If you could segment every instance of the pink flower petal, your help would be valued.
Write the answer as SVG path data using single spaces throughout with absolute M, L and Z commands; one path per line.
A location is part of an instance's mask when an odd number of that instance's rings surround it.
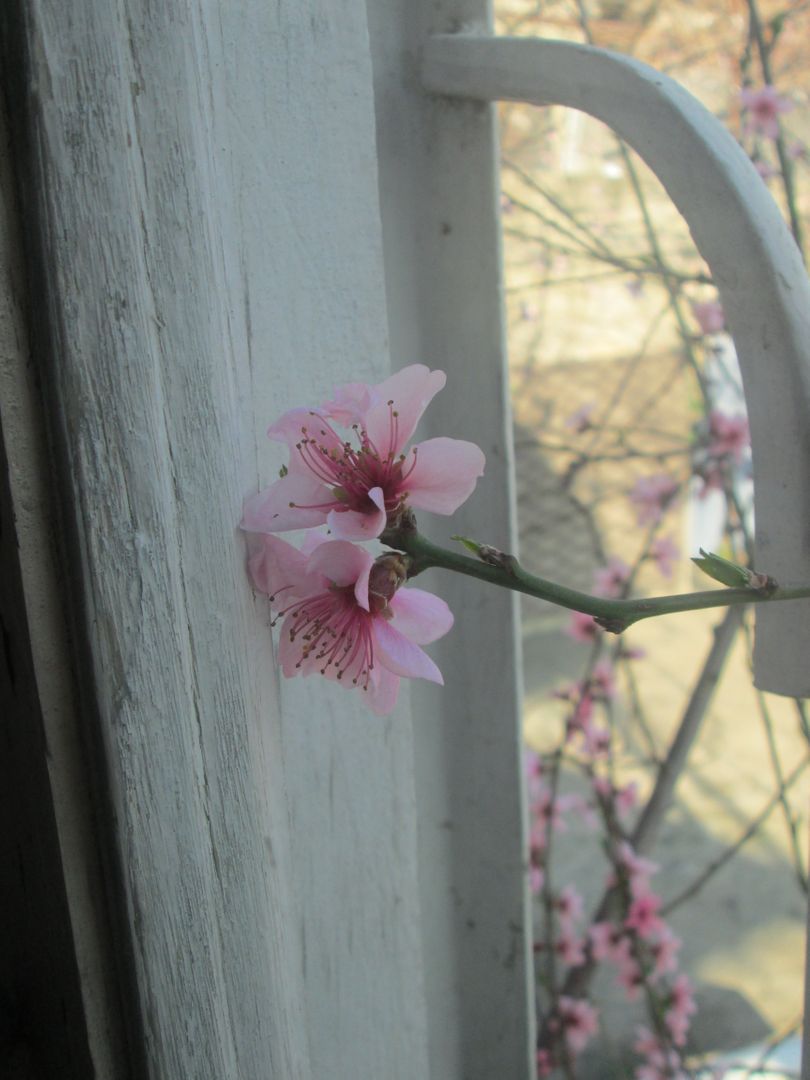
M 364 541 L 373 539 L 379 536 L 385 528 L 387 520 L 385 509 L 378 509 L 370 514 L 351 510 L 332 510 L 327 517 L 327 525 L 335 537 L 339 539 Z
M 443 678 L 438 668 L 422 649 L 411 642 L 382 618 L 374 619 L 373 629 L 375 652 L 381 662 L 391 671 L 398 675 L 408 677 L 420 677 L 443 685 Z
M 383 666 L 377 666 L 372 673 L 372 678 L 364 699 L 375 714 L 381 716 L 389 714 L 396 704 L 401 678 Z
M 364 418 L 364 426 L 370 440 L 383 459 L 391 452 L 397 456 L 410 439 L 425 409 L 437 392 L 445 386 L 446 375 L 440 371 L 430 371 L 425 365 L 417 364 L 404 368 L 374 388 L 374 396 L 378 403 L 367 412 Z M 392 408 L 396 415 L 396 429 L 392 429 Z
M 454 617 L 447 604 L 440 598 L 420 589 L 407 587 L 397 591 L 388 604 L 392 614 L 391 626 L 410 640 L 417 644 L 428 644 L 446 634 L 453 625 Z
M 290 474 L 274 483 L 268 488 L 247 500 L 244 510 L 241 528 L 248 531 L 269 533 L 293 529 L 314 527 L 325 523 L 330 507 L 340 505 L 326 486 L 308 474 Z
M 467 499 L 474 489 L 478 478 L 484 473 L 485 458 L 483 452 L 474 443 L 443 437 L 428 440 L 415 447 L 416 463 L 407 481 L 408 503 L 414 507 L 442 514 L 451 514 Z
M 318 546 L 308 560 L 307 569 L 309 573 L 318 572 L 324 575 L 335 585 L 339 587 L 355 586 L 355 595 L 361 607 L 368 611 L 368 578 L 374 560 L 369 552 L 346 541 L 334 540 Z M 361 599 L 365 590 L 364 603 Z M 360 585 L 359 593 L 356 585 Z
M 306 593 L 313 580 L 307 573 L 307 558 L 293 546 L 277 537 L 265 534 L 246 533 L 248 552 L 248 568 L 254 587 L 259 591 L 271 596 L 278 590 L 285 588 L 284 596 L 298 596 Z
M 364 416 L 375 402 L 373 389 L 367 384 L 360 382 L 355 382 L 339 386 L 335 391 L 333 400 L 322 405 L 323 412 L 342 426 L 349 427 L 355 423 L 361 423 Z
M 298 457 L 295 451 L 296 444 L 308 435 L 317 434 L 319 444 L 326 446 L 329 451 L 334 450 L 340 453 L 342 449 L 342 441 L 329 424 L 322 410 L 314 410 L 301 407 L 289 411 L 272 424 L 266 433 L 270 439 L 286 443 L 291 447 L 291 469 L 295 464 Z

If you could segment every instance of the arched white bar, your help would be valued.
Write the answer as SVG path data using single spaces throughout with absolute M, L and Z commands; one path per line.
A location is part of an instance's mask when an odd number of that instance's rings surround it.
M 426 89 L 445 95 L 483 100 L 516 100 L 538 105 L 559 104 L 581 110 L 605 122 L 643 157 L 659 178 L 691 228 L 696 245 L 712 269 L 740 358 L 752 433 L 756 507 L 756 567 L 785 584 L 810 579 L 810 284 L 798 251 L 778 209 L 747 156 L 724 126 L 676 82 L 639 61 L 592 47 L 564 42 L 501 38 L 462 34 L 434 36 L 426 45 L 422 78 Z M 810 695 L 810 601 L 798 601 L 758 608 L 754 680 L 761 689 L 792 696 Z

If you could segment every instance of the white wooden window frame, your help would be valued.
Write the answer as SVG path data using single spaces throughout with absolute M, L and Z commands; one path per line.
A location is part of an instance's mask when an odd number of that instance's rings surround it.
M 457 613 L 455 632 L 436 649 L 447 689 L 414 686 L 390 720 L 375 720 L 313 680 L 280 684 L 270 654 L 267 606 L 247 586 L 237 522 L 243 497 L 273 477 L 264 427 L 286 407 L 319 399 L 332 385 L 420 361 L 448 371 L 448 387 L 430 410 L 431 432 L 477 439 L 488 455 L 487 477 L 451 526 L 511 548 L 514 523 L 501 305 L 494 98 L 561 102 L 599 114 L 599 101 L 622 100 L 606 119 L 649 159 L 657 143 L 648 112 L 663 109 L 688 143 L 690 104 L 636 68 L 631 91 L 603 53 L 579 54 L 577 90 L 555 44 L 492 42 L 485 0 L 359 2 L 238 0 L 234 4 L 9 0 L 3 15 L 5 76 L 16 157 L 34 376 L 19 348 L 4 359 L 3 424 L 20 513 L 21 563 L 51 760 L 57 818 L 92 1051 L 103 1076 L 294 1080 L 309 1077 L 475 1080 L 531 1076 L 533 1028 L 520 766 L 518 649 L 514 598 L 441 577 L 432 581 Z M 807 393 L 807 285 L 737 150 L 712 148 L 714 128 L 669 185 L 716 274 L 737 333 L 752 414 L 759 521 L 781 523 L 757 537 L 765 568 L 788 577 L 808 577 Z M 784 649 L 792 634 L 806 656 L 807 604 L 759 619 L 760 685 L 795 690 L 801 669 Z M 697 212 L 677 184 L 703 181 L 710 160 L 712 199 L 738 193 L 731 215 Z M 43 414 L 48 424 L 49 465 L 17 441 Z M 35 601 L 44 580 L 65 604 L 72 632 Z M 783 357 L 774 388 L 758 385 L 757 362 Z M 795 432 L 801 455 L 764 434 L 774 428 Z M 65 536 L 53 545 L 48 525 L 56 502 Z M 128 1008 L 117 1011 L 104 987 L 128 990 Z M 27 505 L 20 493 L 36 479 L 39 495 Z M 666 183 L 666 156 L 650 161 Z

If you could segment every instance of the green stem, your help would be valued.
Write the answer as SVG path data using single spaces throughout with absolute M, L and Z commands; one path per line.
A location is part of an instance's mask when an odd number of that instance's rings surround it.
M 776 587 L 767 591 L 746 587 L 718 589 L 669 596 L 626 599 L 615 599 L 593 596 L 531 574 L 522 568 L 514 557 L 491 550 L 495 561 L 483 561 L 440 547 L 428 540 L 406 522 L 400 528 L 387 531 L 380 539 L 383 543 L 410 556 L 412 562 L 408 577 L 412 577 L 430 568 L 443 568 L 467 575 L 492 584 L 546 600 L 563 607 L 593 615 L 609 632 L 620 633 L 634 623 L 646 618 L 664 614 L 751 603 L 773 602 L 810 597 L 810 585 Z

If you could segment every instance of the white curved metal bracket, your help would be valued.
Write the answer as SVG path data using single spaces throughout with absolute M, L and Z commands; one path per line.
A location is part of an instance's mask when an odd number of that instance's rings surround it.
M 561 42 L 457 34 L 434 36 L 426 46 L 423 70 L 424 88 L 439 94 L 487 101 L 516 100 L 538 105 L 559 104 L 581 110 L 605 122 L 638 153 L 656 173 L 691 229 L 696 245 L 712 270 L 736 344 L 742 371 L 752 435 L 756 513 L 756 567 L 784 584 L 810 579 L 810 282 L 795 244 L 778 209 L 747 156 L 724 126 L 676 82 L 639 61 L 592 47 Z M 761 689 L 792 696 L 810 696 L 810 601 L 794 601 L 756 609 L 755 682 Z

